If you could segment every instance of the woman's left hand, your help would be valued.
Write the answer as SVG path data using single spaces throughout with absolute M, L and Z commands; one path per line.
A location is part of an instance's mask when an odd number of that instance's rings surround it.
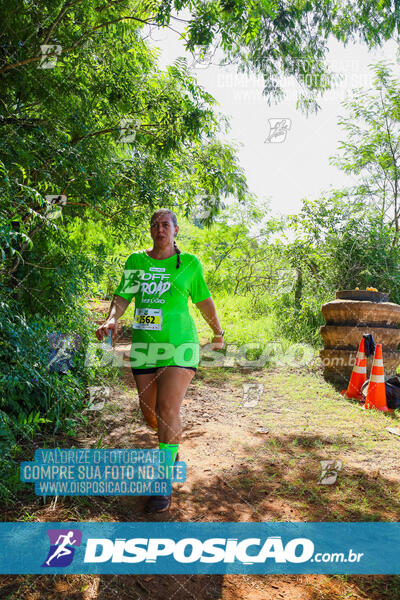
M 224 337 L 219 335 L 215 335 L 212 339 L 211 348 L 209 349 L 214 350 L 218 350 L 223 349 L 224 345 Z

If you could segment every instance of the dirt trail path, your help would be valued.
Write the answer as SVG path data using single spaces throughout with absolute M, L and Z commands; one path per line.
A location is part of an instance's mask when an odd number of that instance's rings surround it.
M 23 507 L 36 521 L 143 521 L 147 520 L 194 521 L 398 521 L 400 516 L 400 492 L 399 479 L 400 439 L 390 435 L 384 428 L 393 424 L 393 418 L 370 411 L 361 411 L 357 404 L 343 399 L 336 390 L 325 382 L 318 371 L 272 370 L 246 371 L 200 368 L 188 390 L 182 409 L 184 429 L 180 449 L 180 459 L 187 462 L 187 482 L 174 485 L 173 503 L 168 513 L 149 516 L 143 514 L 144 497 L 92 497 L 51 499 L 44 506 L 39 498 Z M 35 600 L 143 599 L 186 600 L 239 600 L 243 599 L 333 600 L 350 599 L 393 600 L 400 598 L 400 578 L 393 576 L 245 576 L 241 575 L 149 576 L 109 576 L 70 575 L 53 577 L 39 576 L 3 577 L 0 582 L 0 598 Z M 72 443 L 78 447 L 143 448 L 157 447 L 157 435 L 143 422 L 132 375 L 128 368 L 122 368 L 122 383 L 111 388 L 110 395 L 101 411 L 89 413 L 89 425 Z M 341 460 L 343 465 L 335 485 L 319 485 L 320 460 Z M 117 349 L 122 352 L 130 350 L 126 339 L 118 342 Z M 253 395 L 245 398 L 243 390 L 253 385 Z M 10 515 L 8 520 L 20 520 L 21 516 Z
M 187 482 L 174 485 L 174 497 L 170 512 L 148 517 L 142 513 L 144 498 L 120 498 L 113 501 L 113 510 L 104 508 L 103 520 L 240 521 L 331 521 L 398 520 L 400 514 L 399 477 L 400 442 L 384 430 L 392 421 L 383 415 L 359 410 L 359 405 L 345 400 L 317 373 L 285 370 L 241 372 L 231 369 L 219 370 L 199 369 L 188 391 L 182 408 L 183 432 L 179 458 L 187 462 Z M 265 576 L 230 576 L 130 576 L 112 579 L 111 587 L 117 586 L 120 598 L 222 599 L 227 600 L 254 598 L 302 600 L 356 598 L 386 599 L 400 597 L 400 579 L 391 577 Z M 128 368 L 123 368 L 125 391 L 114 389 L 105 410 L 94 419 L 99 419 L 105 447 L 157 447 L 157 436 L 142 420 L 132 374 Z M 335 486 L 322 486 L 317 483 L 321 472 L 320 460 L 339 459 L 344 463 Z M 134 582 L 137 595 L 126 595 L 123 581 Z M 98 422 L 94 436 L 79 440 L 86 447 L 93 445 L 98 435 Z M 260 393 L 244 398 L 244 390 L 250 385 Z M 117 344 L 118 351 L 130 351 L 126 340 Z M 398 586 L 394 593 L 391 584 Z

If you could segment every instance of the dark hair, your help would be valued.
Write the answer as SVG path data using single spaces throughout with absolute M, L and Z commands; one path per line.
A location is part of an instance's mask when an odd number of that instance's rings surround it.
M 150 224 L 151 224 L 156 216 L 163 214 L 168 214 L 170 217 L 175 227 L 178 225 L 176 214 L 171 210 L 169 209 L 165 209 L 161 208 L 153 213 L 150 220 Z M 177 261 L 176 268 L 178 269 L 180 265 L 181 261 L 180 256 L 181 252 L 174 239 L 174 246 L 177 256 Z

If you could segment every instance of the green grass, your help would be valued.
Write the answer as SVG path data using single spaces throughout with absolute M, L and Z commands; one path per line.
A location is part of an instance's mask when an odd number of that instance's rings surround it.
M 239 344 L 270 341 L 274 338 L 275 325 L 273 316 L 268 314 L 260 315 L 254 314 L 251 304 L 251 300 L 249 296 L 243 296 L 221 295 L 213 298 L 217 310 L 217 314 L 222 327 L 225 331 L 225 342 Z M 199 334 L 199 338 L 210 338 L 212 334 L 210 328 L 203 318 L 199 310 L 194 306 L 189 303 L 190 307 L 190 311 L 195 321 Z

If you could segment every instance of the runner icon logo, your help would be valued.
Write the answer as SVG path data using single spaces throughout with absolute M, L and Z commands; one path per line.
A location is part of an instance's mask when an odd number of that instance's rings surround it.
M 77 529 L 48 529 L 47 533 L 49 537 L 50 547 L 48 554 L 45 561 L 41 566 L 44 567 L 65 567 L 71 565 L 74 555 L 75 549 L 70 546 L 80 546 L 82 538 L 82 532 Z

